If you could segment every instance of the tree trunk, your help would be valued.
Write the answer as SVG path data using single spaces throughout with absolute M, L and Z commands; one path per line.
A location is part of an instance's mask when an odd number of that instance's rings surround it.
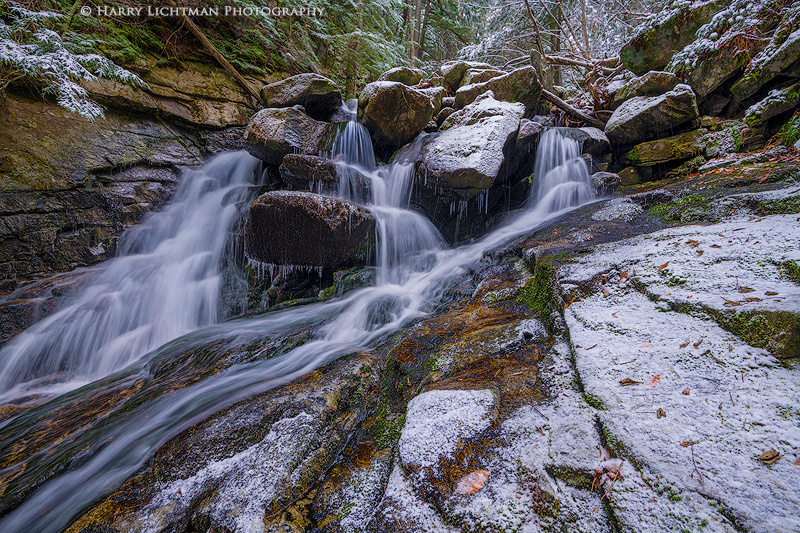
M 412 60 L 416 58 L 418 54 L 421 25 L 422 11 L 422 0 L 416 0 L 415 19 L 412 36 L 411 51 L 411 58 Z
M 422 59 L 425 40 L 426 32 L 428 25 L 428 13 L 430 5 L 430 0 L 426 0 L 422 25 L 422 28 L 419 42 L 418 53 L 417 57 L 421 60 Z
M 558 17 L 553 21 L 551 41 L 552 53 L 554 55 L 559 55 L 561 48 L 561 43 L 560 30 L 561 26 L 559 19 L 561 16 L 561 10 L 556 10 L 555 17 Z M 560 65 L 553 64 L 551 66 L 553 74 L 553 85 L 557 86 L 561 86 L 563 82 L 562 75 L 562 71 Z

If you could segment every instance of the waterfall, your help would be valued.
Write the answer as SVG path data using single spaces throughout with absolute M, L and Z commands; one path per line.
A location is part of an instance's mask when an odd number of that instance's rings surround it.
M 142 357 L 127 371 L 145 383 L 171 379 L 167 376 L 148 373 L 148 363 L 169 358 L 173 354 L 211 348 L 232 349 L 301 330 L 314 332 L 310 341 L 271 358 L 254 358 L 215 373 L 202 380 L 175 383 L 171 390 L 148 401 L 147 391 L 123 399 L 88 443 L 80 447 L 80 433 L 37 453 L 53 454 L 82 449 L 80 460 L 71 462 L 64 472 L 47 482 L 0 520 L 0 530 L 13 532 L 36 531 L 45 533 L 62 531 L 90 505 L 119 486 L 142 467 L 164 443 L 201 420 L 241 400 L 289 382 L 346 354 L 372 349 L 412 321 L 433 312 L 451 286 L 489 251 L 588 201 L 581 173 L 568 162 L 576 158 L 555 159 L 541 152 L 542 159 L 561 161 L 534 175 L 542 181 L 530 208 L 477 242 L 447 250 L 434 236 L 412 235 L 412 230 L 425 234 L 424 217 L 410 215 L 405 190 L 411 177 L 408 160 L 398 157 L 395 165 L 367 173 L 384 184 L 384 197 L 371 206 L 382 227 L 385 278 L 375 286 L 356 289 L 340 299 L 204 326 Z M 111 287 L 97 291 L 109 299 L 118 299 L 133 311 L 155 305 L 145 298 L 163 301 L 169 312 L 181 312 L 181 321 L 163 312 L 141 325 L 132 324 L 119 329 L 133 337 L 144 336 L 152 346 L 160 342 L 150 334 L 160 328 L 159 320 L 191 328 L 201 314 L 210 320 L 212 297 L 199 306 L 187 292 L 197 290 L 208 296 L 215 273 L 212 246 L 168 260 L 157 253 L 164 248 L 190 248 L 184 229 L 201 235 L 199 241 L 219 239 L 234 218 L 232 203 L 225 200 L 232 183 L 245 183 L 245 178 L 232 171 L 226 183 L 211 178 L 209 168 L 200 173 L 210 176 L 199 184 L 184 183 L 185 188 L 199 189 L 192 200 L 178 200 L 161 215 L 175 218 L 151 241 L 143 236 L 141 245 L 124 248 L 130 253 L 136 248 L 143 254 L 119 258 L 107 270 L 130 261 L 132 265 L 104 278 Z M 82 396 L 94 394 L 93 386 L 108 387 L 109 383 L 93 385 L 55 400 L 52 409 L 80 404 Z M 106 301 L 101 297 L 81 298 L 83 319 L 104 321 L 103 312 L 93 312 Z M 15 424 L 24 427 L 41 412 L 33 409 L 5 423 L 4 431 Z M 566 152 L 575 147 L 564 141 L 549 140 L 545 134 L 539 152 L 553 145 Z M 127 284 L 144 284 L 147 278 L 156 286 L 128 296 Z M 427 250 L 424 261 L 409 265 L 410 251 Z M 214 163 L 243 165 L 240 156 L 225 156 Z M 59 328 L 52 323 L 35 329 L 34 337 Z M 189 312 L 177 309 L 183 300 L 195 306 Z M 217 213 L 205 224 L 199 212 Z M 6 465 L 6 469 L 28 467 L 23 457 L 18 465 Z M 144 224 L 157 231 L 156 215 Z M 181 208 L 188 218 L 179 222 L 177 212 Z M 62 343 L 51 338 L 53 349 Z M 102 327 L 93 327 L 92 332 L 102 333 Z M 127 322 L 124 312 L 116 320 Z M 557 178 L 550 174 L 561 167 Z M 30 334 L 24 342 L 33 343 Z
M 535 161 L 530 200 L 531 204 L 546 204 L 554 211 L 589 202 L 594 198 L 587 166 L 581 155 L 581 151 L 578 142 L 567 136 L 565 128 L 550 128 L 543 133 L 539 142 Z
M 104 376 L 129 364 L 144 354 L 185 333 L 218 321 L 223 313 L 219 302 L 221 282 L 220 262 L 229 234 L 239 214 L 239 203 L 245 199 L 248 185 L 253 183 L 259 161 L 244 152 L 219 155 L 198 171 L 185 171 L 172 201 L 162 211 L 148 215 L 139 225 L 130 229 L 120 237 L 118 256 L 101 266 L 99 274 L 69 305 L 21 333 L 0 350 L 0 393 L 13 388 L 27 388 L 55 377 L 60 381 L 86 382 Z

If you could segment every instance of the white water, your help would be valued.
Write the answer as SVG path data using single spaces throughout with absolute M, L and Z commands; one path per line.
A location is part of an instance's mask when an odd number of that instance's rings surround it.
M 57 375 L 63 389 L 65 380 L 85 383 L 114 372 L 168 341 L 193 330 L 216 322 L 222 317 L 219 302 L 221 280 L 220 265 L 225 243 L 238 215 L 237 203 L 243 200 L 260 162 L 244 152 L 217 156 L 200 171 L 187 171 L 171 203 L 124 234 L 119 240 L 119 256 L 103 265 L 100 273 L 72 304 L 36 324 L 16 337 L 0 351 L 0 391 L 6 397 L 30 393 L 32 388 Z
M 34 531 L 61 531 L 88 505 L 117 487 L 143 465 L 165 441 L 200 420 L 244 398 L 290 381 L 343 355 L 364 349 L 372 349 L 394 332 L 433 310 L 450 284 L 456 281 L 488 251 L 579 205 L 574 203 L 580 180 L 570 178 L 543 192 L 537 203 L 514 221 L 472 244 L 455 249 L 431 248 L 422 262 L 401 255 L 383 265 L 387 272 L 381 284 L 352 292 L 345 298 L 205 327 L 156 350 L 138 363 L 140 370 L 132 379 L 170 379 L 149 375 L 146 362 L 169 358 L 170 354 L 216 344 L 244 346 L 254 339 L 290 334 L 302 328 L 313 327 L 315 332 L 312 340 L 278 357 L 241 364 L 215 374 L 198 383 L 161 394 L 156 400 L 126 410 L 123 406 L 108 425 L 102 438 L 92 437 L 90 455 L 77 467 L 45 484 L 0 522 L 0 530 L 13 532 Z M 12 433 L 14 424 L 24 428 L 37 413 L 25 413 L 0 427 L 5 434 Z M 407 178 L 386 174 L 386 190 L 401 191 L 395 196 L 387 193 L 386 198 L 404 198 L 403 186 L 394 187 L 393 178 L 401 181 Z M 387 215 L 385 231 L 406 231 L 416 222 L 394 222 Z M 84 391 L 77 391 L 67 398 L 54 401 L 54 406 L 81 401 L 82 394 L 91 394 L 91 385 Z M 73 447 L 81 435 L 79 431 L 57 446 Z M 385 205 L 375 208 L 377 213 L 403 208 Z M 397 244 L 397 250 L 407 246 L 413 249 L 420 244 L 412 237 L 413 244 Z M 46 450 L 36 455 L 43 457 L 58 450 Z
M 547 195 L 552 195 L 554 191 L 559 191 L 553 199 L 554 203 L 551 208 L 558 210 L 589 202 L 593 199 L 593 195 L 589 173 L 587 166 L 581 155 L 581 151 L 578 142 L 566 136 L 564 128 L 552 128 L 545 131 L 540 138 L 534 167 L 533 180 L 533 185 L 531 189 L 531 204 L 541 203 Z

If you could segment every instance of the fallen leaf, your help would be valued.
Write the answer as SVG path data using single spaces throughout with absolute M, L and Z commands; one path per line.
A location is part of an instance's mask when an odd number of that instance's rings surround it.
M 740 306 L 742 302 L 729 300 L 724 297 L 721 298 L 726 302 L 722 305 L 733 306 Z
M 490 471 L 486 470 L 477 470 L 463 477 L 456 486 L 455 492 L 458 494 L 473 494 L 482 488 L 489 477 Z
M 680 345 L 680 348 L 684 348 L 690 344 L 690 341 L 686 341 L 686 342 Z
M 696 250 L 696 254 L 699 255 L 701 255 L 705 252 L 702 250 Z
M 661 408 L 659 408 L 656 413 L 658 419 L 663 418 L 661 417 L 666 417 L 666 415 L 665 411 Z
M 766 290 L 765 295 L 769 296 L 773 296 L 778 295 L 778 293 L 773 291 L 767 291 Z
M 738 292 L 743 293 L 747 293 L 752 292 L 755 290 L 749 287 L 741 286 L 738 288 Z
M 689 244 L 691 248 L 692 247 L 696 247 L 700 245 L 699 241 L 698 241 L 690 239 L 686 241 L 686 244 Z
M 716 244 L 712 244 L 714 245 L 710 245 L 710 247 L 715 248 L 721 248 L 721 246 Z
M 669 262 L 667 262 L 658 267 L 659 272 L 660 271 L 664 269 L 668 266 Z
M 660 384 L 660 375 L 654 375 L 656 376 L 651 376 L 649 383 L 649 384 L 651 387 L 655 387 L 659 382 Z
M 699 347 L 702 343 L 703 341 L 702 337 L 700 340 L 693 344 L 693 346 L 695 349 Z
M 758 460 L 766 464 L 771 464 L 781 457 L 781 454 L 774 449 L 769 449 L 771 450 L 766 451 L 760 456 Z
M 623 386 L 628 386 L 636 384 L 640 384 L 644 382 L 642 382 L 636 381 L 630 378 L 626 378 L 624 379 L 619 381 L 620 385 Z
M 683 395 L 690 395 L 690 390 L 687 386 L 682 392 Z
M 691 441 L 684 441 L 679 444 L 684 447 L 688 447 L 692 445 L 694 443 Z
M 604 293 L 603 291 L 604 297 L 608 297 L 610 294 L 609 290 L 608 289 L 604 289 Z
M 744 300 L 746 302 L 758 302 L 763 301 L 759 298 L 755 297 L 749 297 Z
M 639 351 L 642 352 L 646 352 L 650 349 L 654 347 L 650 342 L 646 341 L 644 341 L 639 347 Z

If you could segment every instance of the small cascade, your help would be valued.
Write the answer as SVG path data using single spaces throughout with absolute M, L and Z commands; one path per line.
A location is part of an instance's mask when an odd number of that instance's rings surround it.
M 593 197 L 589 173 L 585 162 L 582 157 L 578 142 L 567 136 L 565 128 L 550 128 L 543 133 L 539 142 L 534 168 L 533 180 L 529 202 L 541 210 L 546 204 L 552 213 L 591 201 Z
M 185 171 L 173 200 L 162 211 L 150 215 L 120 237 L 118 257 L 101 266 L 99 275 L 71 304 L 20 334 L 0 350 L 0 393 L 27 383 L 26 387 L 57 377 L 57 381 L 85 381 L 106 375 L 125 366 L 151 350 L 185 333 L 217 321 L 225 315 L 219 298 L 223 281 L 220 270 L 229 235 L 239 216 L 240 207 L 260 170 L 260 162 L 244 152 L 219 155 L 198 171 Z
M 334 142 L 328 155 L 330 159 L 336 162 L 340 161 L 350 165 L 354 165 L 362 168 L 367 171 L 373 171 L 376 167 L 376 162 L 371 138 L 368 131 L 360 124 L 354 120 L 351 120 L 346 123 L 342 132 Z

